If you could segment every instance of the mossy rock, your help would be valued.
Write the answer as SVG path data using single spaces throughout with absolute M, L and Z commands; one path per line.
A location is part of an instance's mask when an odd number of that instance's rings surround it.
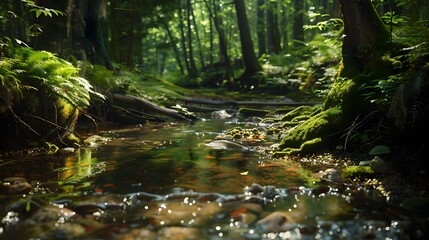
M 321 112 L 298 125 L 293 128 L 288 132 L 287 136 L 283 138 L 279 146 L 283 153 L 288 154 L 308 153 L 316 151 L 330 144 L 332 140 L 328 137 L 342 128 L 341 120 L 342 122 L 342 111 L 338 108 L 331 108 Z M 276 155 L 281 155 L 281 152 Z
M 289 147 L 284 149 L 281 152 L 277 152 L 273 155 L 276 157 L 289 155 L 306 154 L 318 151 L 319 150 L 324 147 L 324 141 L 323 143 L 322 138 L 316 138 L 303 142 L 299 148 L 293 148 Z
M 366 95 L 369 91 L 368 84 L 371 80 L 371 77 L 368 75 L 359 75 L 354 77 L 354 79 L 339 78 L 335 80 L 327 97 L 325 103 L 325 108 L 340 107 L 342 111 L 344 121 L 350 123 L 354 121 L 358 115 L 363 116 L 376 110 L 376 105 L 370 102 L 370 101 Z
M 322 109 L 322 107 L 320 106 L 300 106 L 282 116 L 281 119 L 283 121 L 290 121 L 295 118 L 300 116 L 309 115 L 320 112 Z

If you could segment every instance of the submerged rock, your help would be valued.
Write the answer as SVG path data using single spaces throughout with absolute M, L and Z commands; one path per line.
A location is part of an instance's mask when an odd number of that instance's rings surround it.
M 19 177 L 12 177 L 4 179 L 0 182 L 0 193 L 16 194 L 21 193 L 27 193 L 34 189 L 33 188 L 27 181 L 25 178 Z
M 254 150 L 250 148 L 235 142 L 226 140 L 216 140 L 204 145 L 211 147 L 212 149 L 219 150 L 239 150 L 245 153 L 248 153 L 253 151 Z
M 264 232 L 272 232 L 277 233 L 281 232 L 288 231 L 295 227 L 298 222 L 304 218 L 304 216 L 300 214 L 298 215 L 295 214 L 290 212 L 285 212 L 277 211 L 272 213 L 260 220 L 256 223 L 256 227 Z
M 159 233 L 158 239 L 172 239 L 177 240 L 200 239 L 200 231 L 198 228 L 186 227 L 179 227 L 173 226 L 175 227 L 169 227 L 161 229 Z

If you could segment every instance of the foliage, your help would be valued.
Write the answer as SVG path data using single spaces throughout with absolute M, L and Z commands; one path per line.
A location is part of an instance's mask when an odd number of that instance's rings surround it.
M 18 101 L 23 97 L 22 90 L 27 89 L 40 90 L 39 87 L 46 89 L 51 95 L 55 95 L 65 100 L 77 108 L 83 108 L 90 105 L 90 94 L 100 98 L 104 98 L 104 96 L 94 91 L 91 85 L 86 79 L 79 77 L 78 73 L 79 69 L 75 67 L 70 63 L 62 59 L 47 51 L 35 51 L 29 48 L 21 47 L 11 49 L 11 53 L 0 61 L 1 69 L 1 76 L 0 76 L 2 92 L 3 104 L 8 105 L 6 99 L 10 101 Z
M 18 63 L 18 59 L 12 58 L 3 58 L 0 62 L 0 97 L 2 101 L 0 104 L 0 114 L 6 110 L 5 107 L 11 107 L 13 102 L 18 102 L 24 97 L 22 93 L 24 89 L 35 89 L 32 87 L 24 84 L 19 80 L 19 76 L 23 70 L 15 67 Z
M 332 85 L 327 98 L 325 102 L 325 105 L 329 107 L 334 106 L 338 106 L 341 104 L 344 97 L 352 88 L 355 84 L 352 79 L 342 78 L 338 77 L 334 83 Z
M 65 14 L 64 12 L 54 9 L 44 7 L 37 5 L 34 1 L 28 0 L 20 0 L 24 3 L 30 8 L 29 12 L 34 12 L 36 17 L 39 17 L 42 13 L 45 17 L 46 16 L 52 17 L 53 15 L 60 16 L 58 15 L 64 16 Z

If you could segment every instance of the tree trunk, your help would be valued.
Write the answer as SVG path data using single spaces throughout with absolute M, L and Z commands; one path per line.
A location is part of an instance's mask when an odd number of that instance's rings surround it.
M 179 67 L 181 74 L 184 75 L 184 70 L 180 56 L 179 49 L 178 49 L 176 44 L 176 40 L 174 37 L 169 25 L 164 20 L 163 24 L 167 31 L 168 37 L 169 35 L 170 40 L 175 56 L 176 62 Z
M 198 75 L 198 71 L 195 62 L 193 51 L 192 30 L 191 11 L 192 11 L 191 4 L 191 0 L 187 0 L 186 16 L 187 18 L 187 27 L 188 35 L 187 33 L 188 49 L 189 67 L 189 77 L 192 78 L 196 78 Z
M 258 52 L 259 56 L 261 56 L 266 53 L 266 44 L 265 25 L 265 13 L 264 15 L 265 0 L 257 0 L 257 28 L 258 48 Z
M 242 83 L 248 87 L 251 87 L 257 85 L 259 80 L 254 81 L 255 78 L 262 69 L 261 65 L 259 63 L 254 50 L 253 43 L 248 22 L 244 0 L 234 0 L 236 11 L 238 25 L 240 36 L 243 60 L 245 67 L 245 71 L 241 77 Z
M 369 71 L 369 67 L 377 58 L 374 53 L 384 51 L 389 38 L 389 33 L 377 14 L 370 0 L 340 0 L 341 7 L 344 20 L 344 32 L 345 36 L 343 40 L 342 53 L 344 67 L 340 73 L 340 76 L 347 77 L 352 77 L 360 73 Z
M 212 9 L 208 1 L 209 0 L 204 0 L 208 11 L 213 21 L 214 26 L 218 34 L 219 46 L 220 54 L 219 58 L 221 64 L 222 62 L 225 67 L 225 75 L 227 83 L 230 87 L 234 87 L 235 83 L 233 79 L 233 73 L 231 65 L 231 61 L 227 50 L 227 44 L 225 34 L 223 28 L 222 20 L 219 15 L 218 12 L 218 5 L 217 7 L 214 1 L 213 4 L 213 11 Z
M 183 21 L 183 16 L 181 4 L 181 1 L 179 1 L 178 15 L 179 17 L 179 28 L 181 37 L 181 41 L 182 51 L 184 56 L 186 69 L 188 73 L 189 76 L 191 72 L 187 49 L 186 42 L 186 38 Z
M 205 64 L 203 50 L 199 33 L 199 29 L 197 24 L 196 19 L 192 5 L 190 5 L 190 15 L 192 18 L 192 22 L 194 27 L 196 39 L 198 47 L 198 49 L 200 60 L 201 68 L 205 66 Z
M 282 37 L 282 48 L 284 52 L 287 52 L 289 48 L 289 42 L 288 23 L 288 15 L 289 8 L 287 8 L 285 4 L 282 4 L 282 10 L 283 8 L 282 17 L 281 26 L 284 26 L 280 29 L 282 29 L 282 33 L 281 31 Z
M 85 16 L 85 21 L 86 25 L 85 32 L 85 36 L 91 45 L 87 49 L 88 58 L 92 63 L 104 65 L 107 69 L 113 69 L 113 66 L 111 62 L 108 54 L 107 41 L 107 31 L 106 4 L 105 0 L 87 0 L 88 3 Z
M 293 19 L 293 30 L 292 34 L 293 34 L 294 47 L 298 47 L 302 46 L 305 40 L 304 33 L 303 24 L 304 26 L 304 1 L 302 0 L 292 0 L 293 8 L 294 8 Z
M 271 53 L 278 53 L 280 50 L 280 44 L 278 31 L 278 27 L 277 14 L 275 11 L 277 9 L 277 5 L 276 7 L 277 2 L 274 2 L 268 1 L 266 15 L 267 13 L 267 32 L 268 52 Z

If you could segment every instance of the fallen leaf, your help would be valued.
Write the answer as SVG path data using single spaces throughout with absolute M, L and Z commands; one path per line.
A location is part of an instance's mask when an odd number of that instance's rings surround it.
M 247 213 L 248 209 L 243 207 L 244 208 L 241 208 L 230 213 L 230 217 L 234 218 L 240 215 L 241 214 Z

